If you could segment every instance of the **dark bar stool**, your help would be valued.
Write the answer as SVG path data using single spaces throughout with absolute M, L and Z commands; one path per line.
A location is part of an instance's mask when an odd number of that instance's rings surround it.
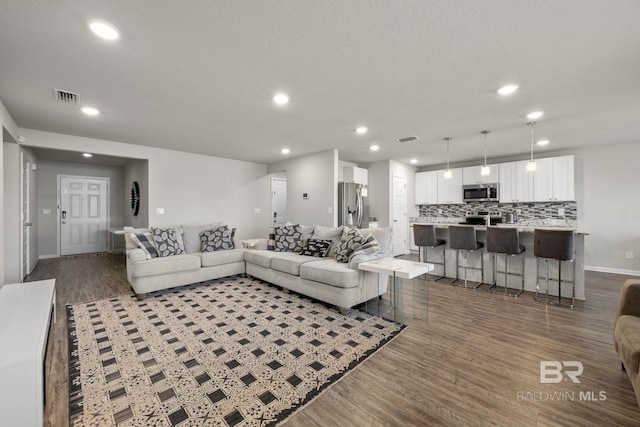
M 508 259 L 513 256 L 517 256 L 525 252 L 525 248 L 520 245 L 518 229 L 514 228 L 487 227 L 487 251 L 493 255 L 494 263 L 494 275 L 493 273 L 494 282 L 487 291 L 492 291 L 497 288 L 497 277 L 498 273 L 504 273 L 504 294 L 507 295 L 517 297 L 524 292 L 524 275 L 525 257 L 521 256 L 522 262 L 522 274 L 508 272 Z M 522 278 L 521 283 L 521 288 L 516 294 L 508 294 L 508 275 L 520 276 Z M 497 266 L 497 258 L 499 254 L 505 254 L 505 268 L 503 272 L 498 271 Z
M 473 252 L 481 250 L 485 245 L 477 240 L 475 227 L 471 226 L 460 225 L 458 226 L 449 226 L 449 242 L 450 248 L 456 250 L 456 279 L 450 283 L 454 284 L 459 281 L 458 273 L 459 268 L 464 268 L 464 286 L 467 287 L 467 269 L 481 270 L 481 279 L 473 289 L 476 289 L 483 284 L 484 276 L 484 264 L 482 258 L 482 251 L 480 254 L 481 267 L 467 267 L 467 256 L 469 252 Z M 459 252 L 463 250 L 464 266 L 459 266 Z
M 561 305 L 562 299 L 561 291 L 562 287 L 562 262 L 564 261 L 573 263 L 573 276 L 571 281 L 565 279 L 564 282 L 572 283 L 572 296 L 570 308 L 574 309 L 575 301 L 575 237 L 573 231 L 561 230 L 557 230 L 535 229 L 534 236 L 534 255 L 537 257 L 536 262 L 536 300 L 540 302 L 539 295 L 539 259 L 544 259 L 546 266 L 546 301 L 549 302 L 549 261 L 554 260 L 558 261 L 558 305 Z
M 432 249 L 446 244 L 446 241 L 436 237 L 436 233 L 434 225 L 413 223 L 414 244 L 419 247 L 419 262 L 424 262 L 442 266 L 443 270 L 443 275 L 433 279 L 435 281 L 442 279 L 445 273 L 446 254 L 446 250 L 443 249 L 443 262 L 438 262 L 428 261 L 428 248 Z M 423 252 L 422 251 L 424 247 L 424 259 L 422 256 Z M 429 273 L 427 273 L 427 279 L 429 279 Z

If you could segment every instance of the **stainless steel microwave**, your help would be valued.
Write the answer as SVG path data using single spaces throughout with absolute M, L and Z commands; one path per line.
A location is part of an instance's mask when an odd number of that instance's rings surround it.
M 481 201 L 486 202 L 499 202 L 498 183 L 491 183 L 489 184 L 483 184 L 463 185 L 463 202 L 472 202 L 476 201 L 481 202 Z

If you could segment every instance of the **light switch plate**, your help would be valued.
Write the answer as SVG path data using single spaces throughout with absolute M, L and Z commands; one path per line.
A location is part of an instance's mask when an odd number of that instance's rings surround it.
M 47 215 L 51 214 L 51 210 L 49 209 L 43 209 L 43 215 Z
M 162 215 L 166 212 L 164 212 L 164 208 L 157 208 L 156 210 L 156 214 L 161 215 Z
M 261 213 L 261 209 L 259 208 L 254 208 L 254 214 L 259 214 Z

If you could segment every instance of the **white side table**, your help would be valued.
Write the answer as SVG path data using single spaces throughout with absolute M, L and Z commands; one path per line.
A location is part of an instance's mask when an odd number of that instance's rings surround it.
M 434 270 L 434 264 L 417 262 L 409 260 L 390 258 L 384 258 L 359 264 L 359 269 L 367 271 L 375 272 L 379 274 L 384 274 L 392 278 L 391 284 L 390 301 L 391 310 L 393 311 L 393 321 L 397 323 L 398 301 L 396 278 L 407 279 L 413 279 Z M 415 291 L 414 293 L 414 307 L 415 305 Z
M 0 290 L 0 414 L 2 414 L 2 425 L 13 426 L 43 426 L 44 392 L 44 361 L 49 331 L 50 321 L 55 303 L 55 279 L 41 281 L 4 285 Z M 52 318 L 55 322 L 55 310 Z
M 124 230 L 122 229 L 115 229 L 115 228 L 109 230 L 110 236 L 110 249 L 113 254 L 115 254 L 116 248 L 116 240 L 117 236 L 122 236 L 122 250 L 123 254 L 126 254 L 126 243 L 124 239 Z M 127 255 L 122 255 L 125 256 Z

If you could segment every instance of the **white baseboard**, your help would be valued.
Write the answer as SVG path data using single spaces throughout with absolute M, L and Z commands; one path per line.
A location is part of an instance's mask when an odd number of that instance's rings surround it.
M 56 254 L 51 254 L 53 255 L 39 255 L 38 259 L 40 260 L 45 259 L 51 259 L 60 257 Z
M 585 266 L 585 270 L 590 271 L 609 273 L 634 276 L 640 276 L 640 270 L 633 270 L 613 268 L 594 266 Z

